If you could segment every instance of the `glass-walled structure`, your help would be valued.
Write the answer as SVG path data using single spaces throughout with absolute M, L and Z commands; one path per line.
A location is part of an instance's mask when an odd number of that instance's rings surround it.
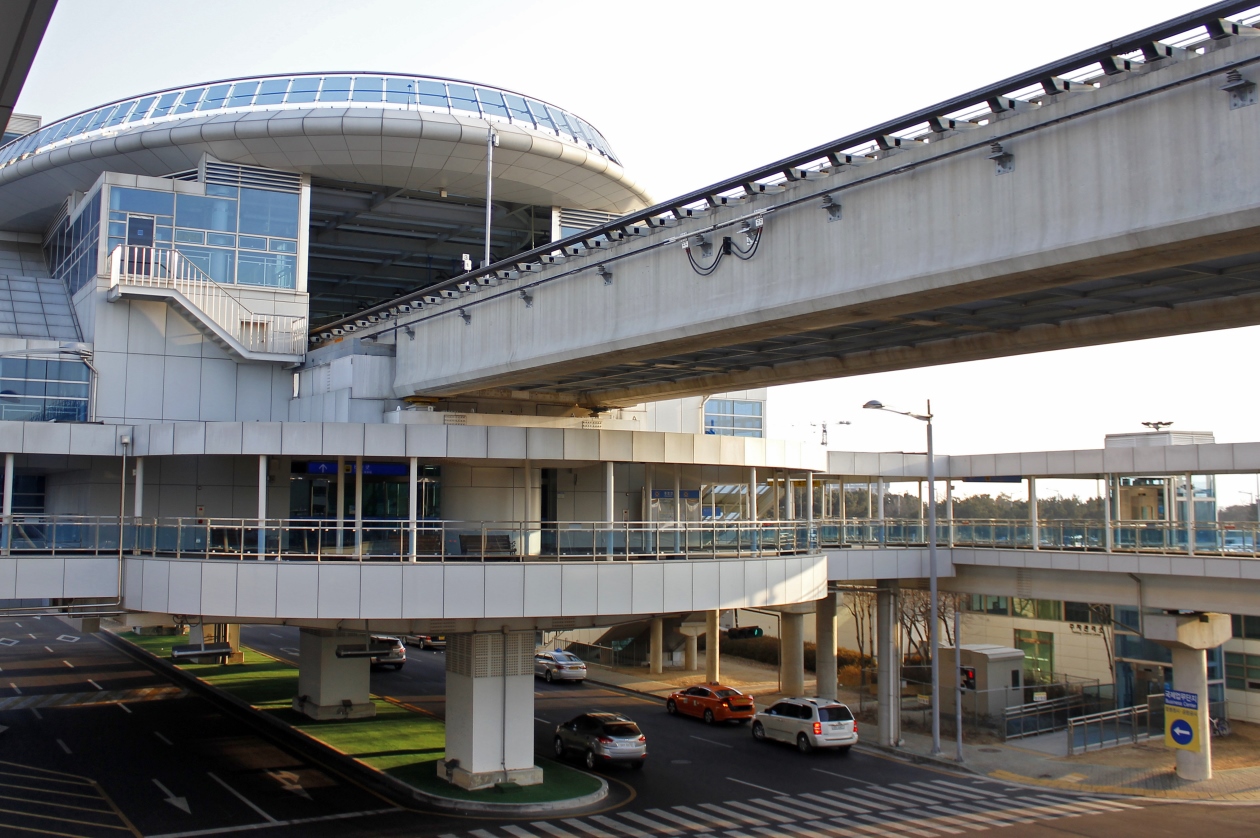
M 764 438 L 764 401 L 712 398 L 705 402 L 704 411 L 704 433 L 709 434 L 756 438 Z
M 56 360 L 6 357 L 0 359 L 0 421 L 35 421 L 86 422 L 89 418 L 89 404 L 91 392 L 91 371 L 82 360 Z

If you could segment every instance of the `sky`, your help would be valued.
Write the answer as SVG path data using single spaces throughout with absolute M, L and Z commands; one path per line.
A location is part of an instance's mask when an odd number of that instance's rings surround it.
M 125 0 L 60 0 L 16 110 L 52 119 L 140 92 L 236 76 L 318 70 L 370 70 L 428 74 L 476 81 L 529 93 L 580 115 L 602 131 L 633 176 L 660 201 L 1193 10 L 1186 0 L 1063 0 L 1055 4 L 966 0 L 886 3 L 696 0 L 666 6 L 529 0 L 337 0 Z M 1105 433 L 1142 431 L 1141 421 L 1173 421 L 1177 430 L 1213 431 L 1221 442 L 1260 440 L 1255 364 L 1260 327 L 1225 331 L 773 388 L 769 409 L 770 437 L 818 440 L 815 423 L 849 420 L 853 425 L 830 427 L 829 447 L 853 450 L 923 450 L 922 426 L 910 419 L 859 409 L 869 399 L 920 411 L 931 398 L 939 454 L 1100 447 Z M 1234 478 L 1220 495 L 1223 504 L 1243 502 L 1254 478 Z

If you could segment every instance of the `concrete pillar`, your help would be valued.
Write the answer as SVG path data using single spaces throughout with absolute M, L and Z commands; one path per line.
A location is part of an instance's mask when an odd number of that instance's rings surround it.
M 1195 553 L 1195 536 L 1196 514 L 1192 474 L 1188 473 L 1185 476 L 1187 488 L 1186 527 L 1187 533 L 1187 549 L 1188 555 L 1193 556 Z
M 790 696 L 804 696 L 804 614 L 785 612 L 780 615 L 781 632 L 780 645 L 780 682 L 782 694 Z
M 947 530 L 948 546 L 952 548 L 955 542 L 955 532 L 953 506 L 952 487 L 952 480 L 946 480 L 946 502 L 945 509 L 947 521 Z
M 418 457 L 409 457 L 409 486 L 408 509 L 408 521 L 409 527 L 408 552 L 410 561 L 415 562 L 417 557 L 417 526 L 419 493 L 420 489 L 418 478 Z
M 884 524 L 885 514 L 885 486 L 882 476 L 876 481 L 877 501 L 876 515 L 877 523 L 877 541 L 882 546 L 885 544 L 886 536 Z
M 683 520 L 683 502 L 681 496 L 681 468 L 679 464 L 675 464 L 673 468 L 674 518 L 676 524 L 680 524 Z M 682 552 L 682 536 L 680 527 L 676 527 L 673 536 L 673 553 L 678 554 Z
M 790 521 L 795 521 L 797 516 L 797 512 L 795 508 L 795 500 L 792 482 L 790 473 L 784 472 L 784 485 L 786 493 L 786 518 Z
M 706 683 L 720 683 L 720 643 L 719 610 L 706 611 Z
M 689 672 L 695 671 L 698 667 L 698 635 L 694 633 L 690 633 L 685 636 L 684 659 L 684 669 Z
M 446 667 L 446 757 L 435 764 L 438 776 L 466 789 L 486 788 L 509 780 L 523 786 L 542 783 L 544 771 L 534 765 L 534 717 L 533 632 L 500 632 L 447 634 Z
M 1112 522 L 1113 518 L 1112 499 L 1112 476 L 1107 473 L 1104 477 L 1105 489 L 1103 495 L 1104 517 L 1104 547 L 1107 552 L 1112 552 L 1113 548 L 1113 535 Z
M 363 532 L 362 528 L 363 516 L 363 477 L 364 465 L 362 456 L 355 456 L 355 500 L 354 523 L 354 535 L 355 555 L 361 559 L 363 552 Z
M 1206 649 L 1175 648 L 1171 649 L 1174 689 L 1179 693 L 1188 693 L 1194 695 L 1199 709 L 1197 724 L 1191 723 L 1199 747 L 1198 751 L 1176 750 L 1176 770 L 1179 778 L 1194 781 L 1212 779 L 1212 765 L 1209 705 L 1207 681 Z
M 900 743 L 900 646 L 897 635 L 898 625 L 896 616 L 898 591 L 896 582 L 881 582 L 877 591 L 876 610 L 876 637 L 878 716 L 877 734 L 879 744 L 897 747 Z
M 1031 544 L 1033 550 L 1040 550 L 1040 534 L 1038 502 L 1035 477 L 1028 477 L 1028 498 L 1031 534 Z
M 749 498 L 749 521 L 756 523 L 758 520 L 758 511 L 757 506 L 758 502 L 757 487 L 757 471 L 756 467 L 749 467 L 749 474 L 748 490 Z
M 604 519 L 607 526 L 606 537 L 606 554 L 610 560 L 614 553 L 615 492 L 615 476 L 614 463 L 610 461 L 604 463 L 605 477 L 605 500 Z
M 258 455 L 258 494 L 257 503 L 258 523 L 256 536 L 257 540 L 257 558 L 260 560 L 265 558 L 266 550 L 267 487 L 267 454 Z
M 663 618 L 658 616 L 650 619 L 649 658 L 649 674 L 658 675 L 663 673 L 663 659 L 664 655 L 663 642 Z
M 1171 649 L 1174 694 L 1166 694 L 1165 713 L 1167 732 L 1166 745 L 1176 750 L 1176 770 L 1179 778 L 1194 781 L 1212 779 L 1210 711 L 1207 677 L 1206 650 L 1218 647 L 1232 636 L 1230 615 L 1214 613 L 1172 614 L 1144 614 L 1144 628 L 1146 638 Z
M 336 548 L 344 548 L 344 523 L 345 497 L 345 460 L 344 456 L 338 456 L 336 462 L 337 469 L 336 486 Z
M 11 542 L 12 518 L 12 503 L 14 476 L 15 455 L 11 453 L 5 453 L 4 465 L 2 509 L 3 523 L 3 537 L 2 548 L 5 555 L 9 554 Z
M 370 666 L 368 657 L 337 657 L 336 652 L 339 646 L 362 646 L 368 642 L 364 633 L 351 634 L 303 628 L 300 632 L 298 693 L 291 704 L 294 710 L 316 720 L 366 718 L 373 717 L 377 711 L 369 696 L 369 680 Z
M 812 471 L 806 473 L 807 487 L 805 495 L 807 531 L 806 542 L 807 549 L 814 550 L 817 544 L 817 540 L 814 529 L 814 475 Z
M 829 592 L 826 596 L 816 602 L 816 660 L 815 669 L 817 680 L 816 694 L 820 697 L 832 699 L 837 698 L 837 682 L 838 678 L 837 659 L 837 635 L 838 623 L 837 618 L 839 593 Z
M 136 457 L 134 461 L 135 477 L 133 512 L 134 517 L 138 519 L 142 517 L 143 513 L 144 477 L 144 469 L 145 457 Z

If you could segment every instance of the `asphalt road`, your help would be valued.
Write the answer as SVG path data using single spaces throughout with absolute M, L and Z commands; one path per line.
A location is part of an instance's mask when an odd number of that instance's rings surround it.
M 555 819 L 462 817 L 401 810 L 329 767 L 303 758 L 265 730 L 241 722 L 92 635 L 79 635 L 57 619 L 0 619 L 0 739 L 0 836 L 173 836 L 249 834 L 268 836 L 439 836 L 443 838 L 666 838 L 701 833 L 737 838 L 794 838 L 861 835 L 930 838 L 980 832 L 1034 838 L 1114 838 L 1118 835 L 1175 836 L 1208 832 L 1215 838 L 1255 836 L 1260 813 L 1255 808 L 1122 800 L 1020 787 L 906 764 L 871 752 L 801 756 L 789 747 L 753 742 L 746 726 L 707 726 L 698 720 L 668 717 L 659 701 L 592 685 L 536 685 L 535 730 L 539 753 L 549 753 L 554 725 L 588 709 L 615 709 L 637 720 L 649 738 L 650 762 L 642 773 L 613 768 L 604 772 L 615 794 L 597 810 Z M 412 649 L 402 672 L 373 672 L 373 691 L 439 712 L 443 709 L 444 656 Z M 247 627 L 245 642 L 278 657 L 296 659 L 296 629 Z

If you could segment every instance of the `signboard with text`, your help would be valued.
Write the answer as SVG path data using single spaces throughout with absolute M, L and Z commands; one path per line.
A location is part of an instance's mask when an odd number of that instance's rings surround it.
M 1201 713 L 1198 694 L 1172 690 L 1165 690 L 1165 742 L 1167 747 L 1195 752 L 1200 752 Z

